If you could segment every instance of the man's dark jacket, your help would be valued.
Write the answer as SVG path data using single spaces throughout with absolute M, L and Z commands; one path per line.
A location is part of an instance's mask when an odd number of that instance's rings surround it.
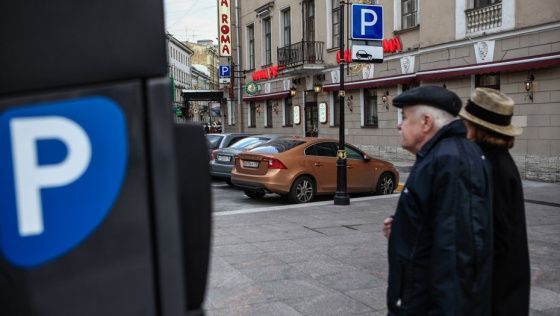
M 495 179 L 493 187 L 494 262 L 492 304 L 492 316 L 520 316 L 529 314 L 530 280 L 530 268 L 523 193 L 522 184 L 518 170 L 510 154 L 508 149 L 483 144 L 479 144 L 482 150 L 492 167 L 492 178 Z
M 416 154 L 416 160 L 400 197 L 395 215 L 389 240 L 389 285 L 387 295 L 389 315 L 490 315 L 491 307 L 492 255 L 492 225 L 490 168 L 479 147 L 466 139 L 466 129 L 462 121 L 456 120 L 442 127 Z

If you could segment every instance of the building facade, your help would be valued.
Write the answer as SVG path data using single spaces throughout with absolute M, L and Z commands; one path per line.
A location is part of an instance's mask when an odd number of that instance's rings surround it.
M 456 92 L 465 102 L 475 87 L 484 86 L 498 89 L 510 95 L 516 102 L 514 122 L 524 128 L 511 152 L 524 178 L 560 182 L 560 8 L 556 0 L 529 1 L 525 0 L 378 0 L 384 11 L 384 38 L 383 42 L 384 58 L 382 63 L 349 63 L 341 75 L 337 61 L 339 46 L 339 0 L 315 1 L 311 0 L 295 1 L 285 0 L 243 2 L 239 15 L 241 56 L 239 62 L 246 78 L 243 84 L 242 103 L 237 109 L 235 125 L 226 126 L 226 130 L 238 130 L 256 133 L 274 133 L 338 138 L 340 120 L 338 98 L 340 79 L 344 75 L 346 97 L 344 103 L 346 141 L 360 147 L 372 155 L 383 158 L 413 160 L 413 156 L 400 148 L 397 126 L 401 119 L 400 111 L 391 106 L 392 99 L 406 89 L 421 85 L 439 85 Z M 344 46 L 348 49 L 353 44 L 348 38 L 348 8 L 344 6 Z
M 218 80 L 218 72 L 219 58 L 217 49 L 215 45 L 212 40 L 201 40 L 196 43 L 188 42 L 184 43 L 194 52 L 193 59 L 192 63 L 202 65 L 208 69 L 209 73 L 210 82 L 209 83 L 209 89 L 219 89 Z
M 185 115 L 184 100 L 181 91 L 185 89 L 191 89 L 192 85 L 192 57 L 194 52 L 189 48 L 170 34 L 167 32 L 168 67 L 168 75 L 171 81 L 171 86 L 172 110 L 176 111 L 175 118 L 176 122 L 185 122 Z

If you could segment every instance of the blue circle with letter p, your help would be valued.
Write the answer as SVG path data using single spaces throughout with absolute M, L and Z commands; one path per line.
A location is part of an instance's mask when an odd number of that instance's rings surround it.
M 50 261 L 70 251 L 86 239 L 101 223 L 110 211 L 120 191 L 126 171 L 128 152 L 126 119 L 120 107 L 113 101 L 105 97 L 85 97 L 69 100 L 23 105 L 0 114 L 0 218 L 0 249 L 3 256 L 14 265 L 22 267 L 35 267 Z

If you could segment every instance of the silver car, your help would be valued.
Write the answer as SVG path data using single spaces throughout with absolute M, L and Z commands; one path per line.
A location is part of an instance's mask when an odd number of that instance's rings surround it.
M 210 133 L 205 135 L 206 136 L 210 153 L 212 156 L 212 152 L 219 149 L 231 146 L 232 145 L 240 140 L 249 136 L 253 136 L 255 134 L 237 133 Z
M 256 135 L 244 138 L 229 147 L 215 150 L 212 151 L 210 163 L 210 173 L 212 177 L 225 180 L 229 184 L 231 185 L 231 171 L 234 165 L 235 156 L 240 153 L 277 138 L 286 137 L 286 136 L 275 134 L 266 134 L 262 135 Z

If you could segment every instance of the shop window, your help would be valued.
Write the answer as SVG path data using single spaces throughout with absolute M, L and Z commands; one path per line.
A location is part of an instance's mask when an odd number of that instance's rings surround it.
M 248 127 L 256 127 L 256 113 L 257 113 L 256 109 L 256 105 L 254 101 L 251 101 L 249 104 L 249 122 Z
M 491 88 L 496 90 L 500 90 L 500 77 L 499 73 L 494 73 L 490 74 L 486 74 L 476 75 L 475 78 L 475 88 L 478 87 L 482 87 Z
M 378 127 L 377 99 L 377 90 L 373 88 L 369 89 L 363 89 L 364 97 L 364 108 L 363 112 L 364 118 L 364 126 L 369 127 Z
M 273 127 L 273 109 L 272 100 L 267 100 L 266 103 L 265 127 L 269 128 Z
M 284 126 L 292 126 L 293 124 L 293 109 L 292 98 L 290 97 L 284 99 Z

